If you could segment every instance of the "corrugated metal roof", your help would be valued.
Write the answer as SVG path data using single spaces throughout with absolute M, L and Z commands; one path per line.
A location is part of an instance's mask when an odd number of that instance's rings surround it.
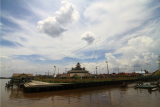
M 21 73 L 14 73 L 13 72 L 12 77 L 19 76 L 23 74 L 27 75 L 28 76 L 33 76 L 33 74 Z

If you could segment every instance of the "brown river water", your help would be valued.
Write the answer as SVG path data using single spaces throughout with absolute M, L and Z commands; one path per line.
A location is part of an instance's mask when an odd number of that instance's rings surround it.
M 32 93 L 25 93 L 23 92 L 23 88 L 19 88 L 15 86 L 12 88 L 5 88 L 5 84 L 10 80 L 8 79 L 0 79 L 1 83 L 1 98 L 0 107 L 160 107 L 160 91 L 152 91 L 152 92 L 147 89 L 135 89 L 132 87 L 136 84 L 131 84 L 126 88 L 121 88 L 120 85 L 116 85 L 102 86 L 87 88 L 82 88 L 69 90 L 53 91 L 48 92 Z

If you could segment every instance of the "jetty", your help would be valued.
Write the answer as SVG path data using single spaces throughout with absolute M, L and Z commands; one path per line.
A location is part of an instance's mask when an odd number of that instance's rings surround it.
M 79 88 L 83 88 L 99 86 L 111 85 L 118 84 L 128 83 L 138 81 L 158 81 L 156 80 L 160 79 L 160 75 L 152 75 L 144 76 L 141 74 L 133 72 L 134 73 L 124 73 L 124 72 L 116 74 L 115 73 L 109 74 L 109 70 L 108 69 L 108 74 L 100 74 L 98 75 L 96 70 L 96 74 L 92 74 L 83 67 L 82 68 L 79 62 L 78 62 L 76 66 L 76 67 L 70 69 L 72 70 L 66 71 L 66 73 L 61 74 L 57 73 L 56 77 L 54 73 L 53 76 L 47 75 L 37 75 L 37 73 L 34 77 L 33 74 L 21 73 L 13 73 L 12 77 L 12 81 L 15 83 L 17 82 L 19 87 L 24 89 L 25 92 L 36 92 L 53 91 L 62 90 Z M 56 66 L 54 66 L 55 68 L 56 70 Z M 97 71 L 97 66 L 96 69 Z M 126 84 L 125 87 L 127 86 Z
M 122 84 L 124 82 L 134 82 L 137 80 L 122 80 L 118 81 L 105 81 L 91 82 L 87 82 L 71 83 L 50 83 L 38 81 L 35 81 L 24 83 L 23 89 L 24 87 L 24 92 L 32 93 L 33 92 L 40 92 L 53 91 L 66 90 L 70 89 L 83 88 L 91 87 L 100 86 L 111 85 L 118 84 Z
M 41 92 L 45 91 L 58 90 L 62 90 L 64 86 L 66 86 L 70 87 L 70 86 L 74 84 L 72 83 L 51 83 L 36 81 L 31 81 L 33 82 L 24 83 L 24 91 L 27 92 Z

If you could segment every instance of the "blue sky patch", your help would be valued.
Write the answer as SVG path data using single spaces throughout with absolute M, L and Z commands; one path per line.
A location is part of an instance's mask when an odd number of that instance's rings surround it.
M 9 47 L 15 47 L 24 46 L 20 44 L 19 43 L 7 40 L 3 39 L 2 38 L 0 42 L 2 46 Z

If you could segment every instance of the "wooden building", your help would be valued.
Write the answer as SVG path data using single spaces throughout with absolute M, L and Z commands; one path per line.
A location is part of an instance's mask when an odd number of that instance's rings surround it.
M 33 74 L 21 73 L 14 73 L 12 74 L 12 78 L 14 81 L 25 80 L 31 80 L 33 78 Z

